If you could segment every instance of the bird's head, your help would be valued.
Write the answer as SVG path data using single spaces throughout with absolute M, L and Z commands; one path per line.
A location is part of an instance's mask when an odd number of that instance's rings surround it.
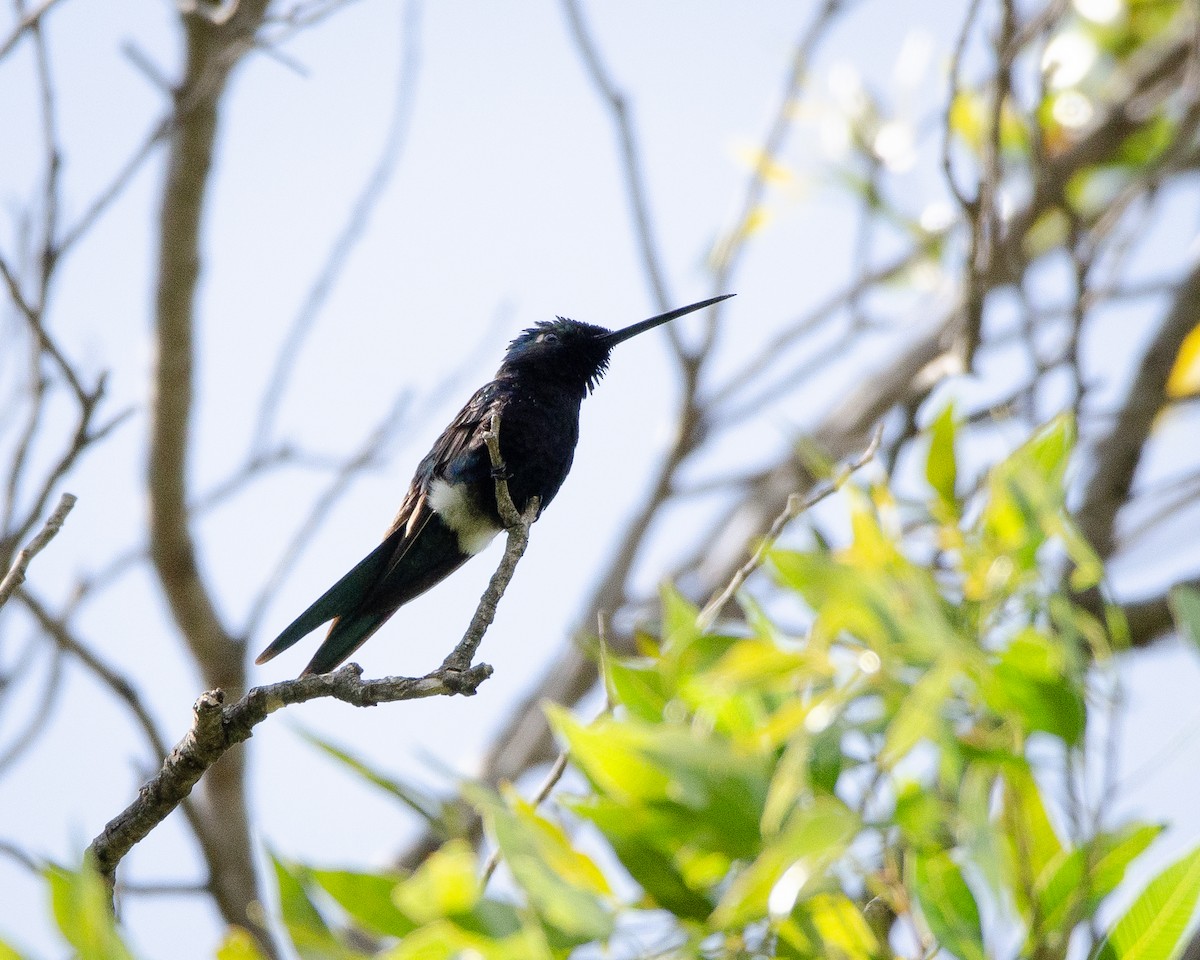
M 564 382 L 584 392 L 591 392 L 606 371 L 612 347 L 623 341 L 674 319 L 709 306 L 733 296 L 729 294 L 679 308 L 614 332 L 599 326 L 559 317 L 552 321 L 545 321 L 525 330 L 509 344 L 499 375 L 511 374 L 535 376 L 540 380 Z

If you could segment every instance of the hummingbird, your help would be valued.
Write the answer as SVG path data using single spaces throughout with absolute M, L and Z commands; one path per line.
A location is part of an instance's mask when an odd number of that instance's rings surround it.
M 330 672 L 347 659 L 402 606 L 448 576 L 472 556 L 482 551 L 503 528 L 495 498 L 495 479 L 485 440 L 493 413 L 500 417 L 499 444 L 511 498 L 518 511 L 524 513 L 530 497 L 539 498 L 538 517 L 555 497 L 570 470 L 579 434 L 580 405 L 606 372 L 612 347 L 648 330 L 731 297 L 727 294 L 684 306 L 615 331 L 562 317 L 530 327 L 511 341 L 495 377 L 473 394 L 420 462 L 400 508 L 380 544 L 297 617 L 256 659 L 257 665 L 265 663 L 326 622 L 332 621 L 326 637 L 300 676 Z

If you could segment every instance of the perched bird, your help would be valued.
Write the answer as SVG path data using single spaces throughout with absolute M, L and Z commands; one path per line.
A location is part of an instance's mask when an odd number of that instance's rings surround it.
M 255 663 L 265 663 L 326 622 L 333 620 L 325 639 L 301 675 L 326 673 L 338 667 L 401 606 L 436 584 L 485 547 L 503 528 L 495 499 L 495 481 L 484 438 L 494 412 L 500 416 L 499 443 L 511 497 L 518 511 L 524 512 L 530 496 L 539 497 L 539 514 L 553 500 L 571 467 L 579 432 L 580 403 L 605 373 L 613 346 L 645 331 L 728 298 L 731 294 L 691 304 L 616 331 L 560 317 L 525 330 L 511 342 L 496 376 L 469 399 L 418 466 L 407 493 L 383 542 L 297 617 L 259 656 Z

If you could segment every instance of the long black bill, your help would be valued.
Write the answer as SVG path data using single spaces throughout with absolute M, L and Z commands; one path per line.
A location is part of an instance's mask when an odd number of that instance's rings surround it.
M 709 299 L 673 310 L 610 333 L 600 339 L 606 346 L 611 347 L 648 330 L 688 314 L 705 308 L 735 296 L 735 294 L 728 294 Z

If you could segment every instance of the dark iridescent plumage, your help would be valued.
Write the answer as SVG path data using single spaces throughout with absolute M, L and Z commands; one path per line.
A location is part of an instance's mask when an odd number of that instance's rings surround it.
M 605 373 L 612 346 L 653 327 L 727 298 L 717 297 L 658 316 L 618 331 L 561 318 L 525 330 L 511 342 L 495 378 L 475 392 L 420 463 L 400 508 L 382 543 L 303 612 L 256 659 L 261 665 L 324 623 L 333 620 L 326 638 L 303 674 L 325 673 L 340 665 L 400 607 L 450 574 L 471 556 L 481 551 L 501 529 L 490 462 L 483 438 L 494 411 L 500 415 L 500 447 L 514 504 L 522 512 L 531 496 L 539 496 L 541 511 L 553 500 L 570 470 L 578 437 L 580 404 Z

